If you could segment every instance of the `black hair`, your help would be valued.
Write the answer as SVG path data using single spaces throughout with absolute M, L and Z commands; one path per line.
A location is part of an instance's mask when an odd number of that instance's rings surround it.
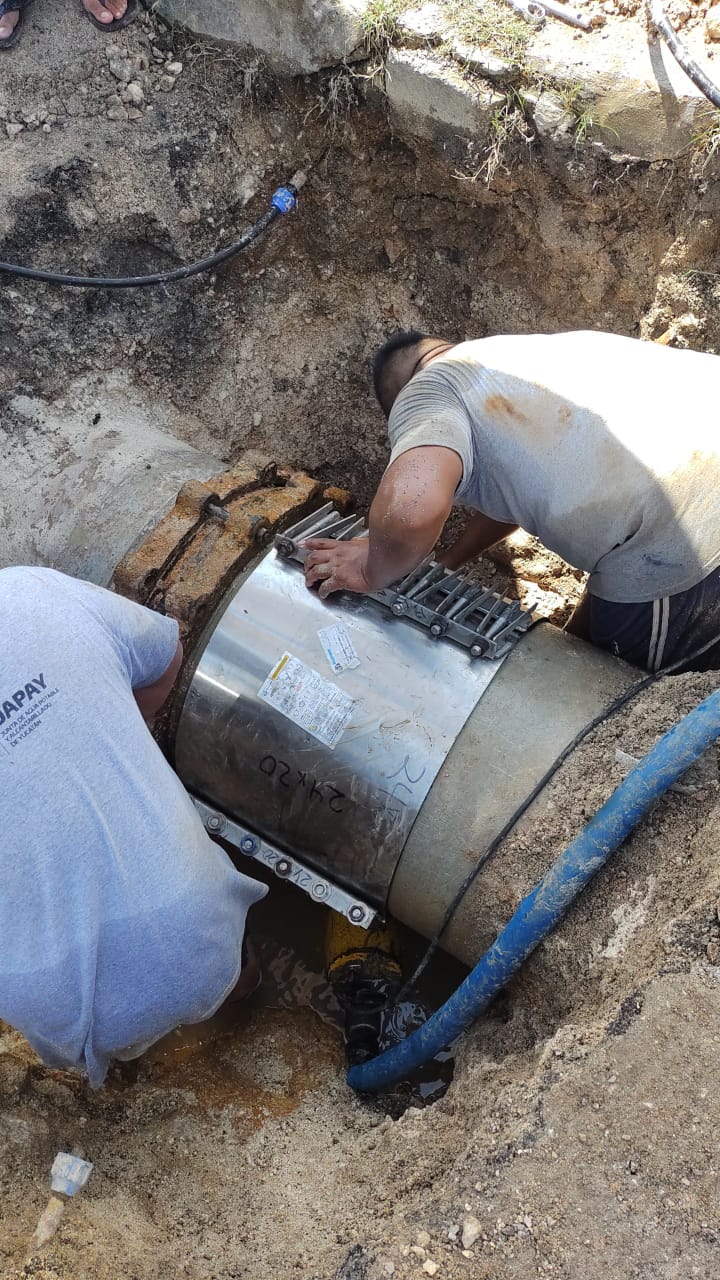
M 387 367 L 394 354 L 416 344 L 428 337 L 427 333 L 413 329 L 397 331 L 379 349 L 375 355 L 373 362 L 373 383 L 375 394 L 383 410 L 387 413 L 386 377 Z

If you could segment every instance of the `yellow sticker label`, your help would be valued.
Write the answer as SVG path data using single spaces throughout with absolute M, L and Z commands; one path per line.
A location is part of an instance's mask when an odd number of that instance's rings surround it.
M 288 661 L 290 656 L 289 654 L 285 654 L 273 672 L 271 673 L 270 677 L 273 681 L 276 679 L 283 668 Z

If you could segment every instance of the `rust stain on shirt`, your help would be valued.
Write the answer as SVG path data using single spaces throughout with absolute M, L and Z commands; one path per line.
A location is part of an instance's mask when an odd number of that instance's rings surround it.
M 524 417 L 505 396 L 498 394 L 494 394 L 487 398 L 485 404 L 485 408 L 488 414 L 504 415 L 508 417 L 523 420 Z

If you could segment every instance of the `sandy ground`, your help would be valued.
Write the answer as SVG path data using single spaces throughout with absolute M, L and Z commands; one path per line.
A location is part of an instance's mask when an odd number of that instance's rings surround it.
M 256 1009 L 243 1025 L 205 1042 L 170 1045 L 94 1094 L 72 1076 L 33 1065 L 10 1032 L 1 1043 L 3 1275 L 103 1280 L 119 1274 L 144 1279 L 169 1273 L 205 1280 L 235 1277 L 367 1278 L 424 1276 L 515 1278 L 534 1275 L 620 1277 L 710 1277 L 716 1272 L 718 1244 L 717 1091 L 720 878 L 715 839 L 719 803 L 718 758 L 714 749 L 687 781 L 695 790 L 663 799 L 493 1011 L 459 1045 L 455 1079 L 444 1099 L 424 1111 L 411 1107 L 396 1121 L 354 1096 L 343 1084 L 339 1036 L 310 1009 Z M 601 728 L 566 766 L 500 858 L 526 861 L 528 881 L 559 852 L 621 778 L 615 750 L 643 753 L 661 731 L 715 686 L 713 676 L 668 680 Z M 28 1259 L 28 1239 L 45 1201 L 48 1167 L 56 1150 L 77 1147 L 96 1163 L 94 1176 L 42 1258 Z
M 717 1171 L 720 940 L 717 844 L 718 759 L 710 752 L 687 793 L 665 798 L 502 1000 L 459 1046 L 455 1080 L 443 1101 L 394 1119 L 346 1089 L 339 1033 L 321 1017 L 319 917 L 276 909 L 281 937 L 291 915 L 301 927 L 291 943 L 306 965 L 300 976 L 290 955 L 280 986 L 293 1000 L 266 991 L 241 1025 L 181 1037 L 94 1093 L 72 1075 L 44 1070 L 9 1030 L 0 1040 L 0 1274 L 14 1280 L 149 1280 L 170 1274 L 205 1280 L 486 1279 L 683 1280 L 717 1275 L 719 1233 Z M 598 159 L 520 161 L 488 191 L 452 182 L 433 157 L 390 135 L 380 115 L 338 111 L 339 87 L 355 102 L 352 81 L 273 86 L 256 66 L 230 52 L 172 43 L 148 21 L 107 44 L 67 2 L 47 0 L 31 8 L 26 36 L 0 80 L 0 257 L 87 269 L 141 270 L 186 260 L 227 239 L 261 212 L 273 187 L 302 163 L 312 169 L 300 216 L 223 274 L 162 295 L 71 295 L 4 282 L 0 286 L 0 408 L 19 387 L 52 400 L 69 395 L 71 383 L 158 404 L 175 432 L 231 458 L 244 446 L 262 447 L 351 487 L 366 502 L 386 457 L 383 425 L 368 389 L 368 359 L 379 340 L 400 323 L 465 334 L 599 324 L 652 337 L 674 323 L 679 341 L 713 350 L 720 346 L 716 266 L 718 239 L 713 181 L 661 166 L 619 176 Z M 567 765 L 499 857 L 525 868 L 528 887 L 619 782 L 618 749 L 638 754 L 716 684 L 706 675 L 662 683 L 597 732 Z M 521 536 L 484 566 L 489 576 L 560 620 L 582 585 L 579 576 Z M 54 1152 L 75 1147 L 96 1164 L 92 1180 L 41 1257 L 29 1255 L 29 1238 L 45 1202 Z M 129 83 L 140 85 L 142 102 L 122 101 Z

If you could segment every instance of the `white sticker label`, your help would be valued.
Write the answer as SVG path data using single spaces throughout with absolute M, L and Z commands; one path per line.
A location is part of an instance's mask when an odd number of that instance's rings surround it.
M 350 635 L 344 623 L 338 623 L 322 629 L 317 633 L 329 663 L 334 673 L 339 674 L 346 669 L 353 669 L 359 666 L 359 659 Z
M 332 749 L 337 745 L 352 715 L 354 701 L 344 692 L 299 659 L 286 652 L 272 670 L 259 690 L 259 696 L 286 717 Z

